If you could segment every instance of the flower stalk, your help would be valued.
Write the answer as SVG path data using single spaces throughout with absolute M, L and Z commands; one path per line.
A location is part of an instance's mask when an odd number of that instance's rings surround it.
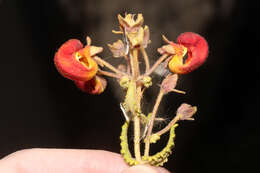
M 156 115 L 157 112 L 161 101 L 164 95 L 164 94 L 163 90 L 160 90 L 155 103 L 152 113 L 150 120 L 149 118 L 148 129 L 147 134 L 145 140 L 145 152 L 144 156 L 149 156 L 150 144 L 150 138 L 152 131 L 154 123 L 154 122 Z

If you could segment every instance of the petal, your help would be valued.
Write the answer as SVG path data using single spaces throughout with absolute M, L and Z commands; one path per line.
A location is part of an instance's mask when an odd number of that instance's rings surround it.
M 94 77 L 97 72 L 98 68 L 97 64 L 90 56 L 90 46 L 86 46 L 84 49 L 82 44 L 79 40 L 75 39 L 71 39 L 63 44 L 59 49 L 56 54 L 54 60 L 56 67 L 61 74 L 65 77 L 72 80 L 76 80 L 87 81 Z M 81 53 L 78 52 L 83 52 Z
M 188 49 L 188 58 L 183 63 L 184 59 L 183 61 L 184 56 L 174 55 L 169 63 L 169 67 L 172 72 L 180 74 L 186 74 L 196 69 L 205 62 L 206 59 L 208 55 L 208 45 L 206 40 L 201 36 L 195 33 L 190 32 L 186 32 L 178 36 L 177 40 L 178 44 L 182 45 Z
M 89 94 L 100 94 L 105 90 L 107 83 L 107 81 L 103 78 L 99 76 L 95 76 L 95 77 L 88 81 L 74 81 L 77 87 L 82 91 Z

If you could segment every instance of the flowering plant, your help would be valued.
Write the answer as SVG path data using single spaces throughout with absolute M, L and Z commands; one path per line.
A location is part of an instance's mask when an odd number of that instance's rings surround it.
M 197 111 L 197 107 L 185 103 L 181 104 L 177 110 L 176 115 L 167 126 L 156 132 L 153 132 L 154 122 L 161 120 L 157 115 L 157 111 L 163 96 L 171 92 L 183 94 L 186 92 L 176 89 L 177 82 L 180 75 L 189 73 L 197 68 L 205 62 L 208 54 L 208 45 L 205 39 L 200 35 L 190 32 L 186 32 L 179 35 L 177 39 L 177 43 L 170 41 L 163 35 L 163 40 L 167 43 L 157 50 L 161 55 L 155 63 L 151 66 L 148 56 L 145 50 L 150 42 L 150 34 L 148 25 L 143 27 L 144 20 L 142 14 L 138 14 L 136 19 L 134 14 L 126 14 L 125 17 L 118 15 L 119 27 L 119 31 L 112 31 L 113 33 L 122 35 L 123 39 L 107 45 L 115 58 L 125 58 L 125 64 L 120 64 L 117 68 L 96 55 L 101 52 L 104 48 L 91 45 L 91 39 L 87 37 L 87 45 L 83 46 L 80 40 L 72 39 L 63 44 L 58 50 L 55 56 L 54 61 L 57 69 L 63 76 L 73 81 L 83 92 L 91 94 L 100 94 L 105 90 L 107 83 L 104 76 L 116 78 L 125 93 L 124 101 L 119 104 L 125 118 L 125 122 L 122 128 L 120 139 L 121 141 L 121 153 L 124 159 L 129 165 L 148 164 L 155 166 L 161 166 L 166 162 L 168 157 L 172 152 L 173 142 L 175 135 L 174 131 L 177 126 L 177 122 L 183 120 L 194 120 L 192 115 Z M 142 110 L 141 104 L 143 95 L 145 90 L 153 85 L 151 75 L 160 65 L 166 70 L 168 70 L 168 75 L 164 77 L 160 86 L 160 90 L 151 113 L 145 114 Z M 153 155 L 149 153 L 151 143 L 155 143 L 159 140 L 161 135 L 165 133 L 170 131 L 168 142 L 164 148 L 159 152 Z M 129 123 L 133 123 L 134 131 L 134 158 L 129 150 L 127 136 Z M 145 72 L 141 71 L 139 65 L 141 55 L 145 63 Z M 144 153 L 142 156 L 140 146 L 141 142 L 145 144 Z M 145 128 L 141 135 L 141 126 Z M 187 60 L 184 59 L 187 54 Z M 103 69 L 106 67 L 109 71 Z

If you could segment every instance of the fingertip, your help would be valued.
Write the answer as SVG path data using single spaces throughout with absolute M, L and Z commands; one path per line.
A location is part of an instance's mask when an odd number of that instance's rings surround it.
M 158 167 L 154 167 L 147 165 L 136 165 L 138 166 L 133 166 L 124 170 L 122 173 L 168 173 L 170 172 L 165 169 L 166 168 Z

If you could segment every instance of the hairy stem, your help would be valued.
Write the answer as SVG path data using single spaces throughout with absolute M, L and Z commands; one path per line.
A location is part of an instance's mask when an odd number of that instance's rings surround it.
M 164 95 L 163 89 L 162 91 L 161 89 L 157 97 L 152 113 L 151 117 L 149 121 L 149 124 L 147 134 L 145 141 L 145 149 L 144 156 L 149 156 L 150 144 L 150 138 L 152 131 L 153 126 L 156 114 L 158 110 L 158 108 L 162 99 Z
M 155 133 L 156 134 L 160 136 L 165 133 L 169 131 L 171 128 L 172 127 L 173 127 L 180 118 L 179 114 L 178 116 L 177 114 L 170 123 L 165 127 L 161 130 Z
M 140 145 L 140 118 L 138 116 L 134 116 L 134 149 L 135 157 L 137 161 L 141 162 L 141 158 Z
M 134 147 L 135 157 L 137 161 L 141 162 L 142 160 L 141 161 L 140 143 L 140 118 L 138 114 L 138 113 L 140 109 L 140 103 L 141 99 L 140 98 L 141 96 L 139 90 L 141 90 L 140 86 L 136 87 L 138 86 L 134 85 L 136 86 L 135 91 L 135 99 L 134 97 L 135 103 L 135 110 L 131 113 L 135 114 L 133 115 L 134 125 Z M 134 48 L 130 50 L 130 59 L 132 75 L 133 81 L 136 82 L 138 77 L 140 73 L 139 70 L 138 53 L 139 53 L 138 48 Z

